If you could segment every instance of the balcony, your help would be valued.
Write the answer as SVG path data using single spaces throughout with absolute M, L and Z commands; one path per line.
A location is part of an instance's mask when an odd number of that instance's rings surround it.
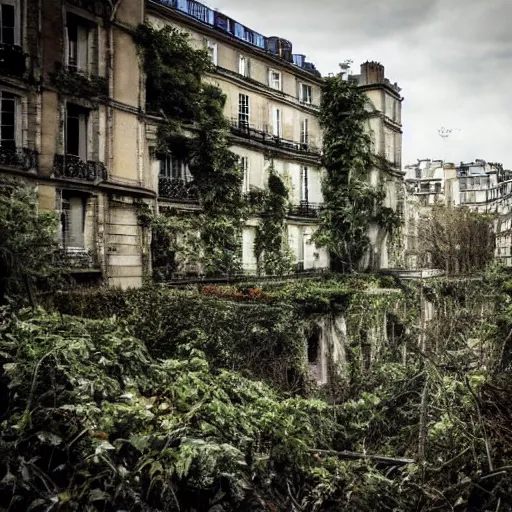
M 26 148 L 19 148 L 3 146 L 0 146 L 0 166 L 4 166 L 11 167 L 25 171 L 37 171 L 38 167 L 38 153 L 34 150 Z
M 54 158 L 53 173 L 55 178 L 67 179 L 71 179 L 90 182 L 100 182 L 108 179 L 108 172 L 105 166 L 102 162 L 90 161 L 82 161 L 79 157 L 72 155 L 66 155 L 56 154 Z
M 99 269 L 100 265 L 95 256 L 91 251 L 86 249 L 62 247 L 55 255 L 54 260 L 54 264 L 57 268 L 61 268 L 69 270 L 79 270 L 79 271 Z
M 319 157 L 320 153 L 317 148 L 310 144 L 305 144 L 275 136 L 265 130 L 260 130 L 255 128 L 236 119 L 232 119 L 230 124 L 232 133 L 237 136 L 265 144 L 271 145 L 286 150 L 291 150 L 297 152 L 302 152 L 312 156 Z
M 94 102 L 99 100 L 104 101 L 109 97 L 108 83 L 107 79 L 103 77 L 86 73 L 85 72 L 64 66 L 60 63 L 56 63 L 56 71 L 50 74 L 50 78 L 52 83 L 60 92 L 76 98 L 82 98 Z
M 307 218 L 311 218 L 315 219 L 319 217 L 319 214 L 322 208 L 322 205 L 317 203 L 310 203 L 303 200 L 300 204 L 296 205 L 290 205 L 288 211 L 288 216 Z
M 0 43 L 0 75 L 9 75 L 18 77 L 22 77 L 26 70 L 26 57 L 21 47 L 15 45 L 11 45 Z
M 193 181 L 187 181 L 182 179 L 164 176 L 159 176 L 159 186 L 158 190 L 160 198 L 170 199 L 181 202 L 190 202 L 197 203 L 199 200 L 199 194 L 196 186 Z

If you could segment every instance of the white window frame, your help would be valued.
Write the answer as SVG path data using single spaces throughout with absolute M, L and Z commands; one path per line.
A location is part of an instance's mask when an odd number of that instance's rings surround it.
M 248 57 L 244 55 L 240 54 L 239 57 L 239 74 L 247 78 L 250 78 L 251 74 L 251 59 Z
M 238 126 L 250 126 L 250 99 L 249 95 L 243 93 L 239 93 L 238 119 Z M 242 102 L 242 98 L 246 99 Z
M 269 73 L 268 78 L 269 82 L 269 86 L 273 89 L 281 91 L 282 89 L 282 72 L 274 69 L 269 69 Z
M 307 146 L 309 145 L 309 120 L 308 118 L 304 118 L 301 124 L 301 144 Z
M 311 105 L 312 103 L 312 86 L 308 84 L 300 82 L 300 96 L 299 98 L 302 103 L 307 105 Z M 305 87 L 309 94 L 304 95 Z
M 278 107 L 272 107 L 272 117 L 273 121 L 272 126 L 273 130 L 272 132 L 273 136 L 278 138 L 282 138 L 283 124 L 283 116 L 282 109 Z
M 206 48 L 211 57 L 211 60 L 214 66 L 218 66 L 218 44 L 209 40 L 206 40 Z M 210 50 L 213 50 L 211 54 L 210 55 Z
M 14 97 L 14 138 L 15 148 L 18 148 L 22 146 L 22 134 L 21 103 L 21 99 L 18 95 L 7 90 L 0 89 L 0 145 L 2 136 L 1 133 L 2 120 L 1 117 L 2 113 L 1 108 L 2 96 L 6 93 Z
M 14 29 L 14 45 L 21 46 L 21 42 L 20 11 L 20 0 L 0 0 L 0 5 L 9 5 L 14 7 L 14 14 L 15 18 Z M 0 24 L 0 43 L 3 42 L 3 37 L 1 33 L 1 22 Z
M 308 178 L 309 170 L 307 166 L 302 166 L 301 168 L 300 181 L 300 199 L 301 203 L 306 203 L 309 201 L 308 186 Z
M 250 188 L 249 169 L 249 158 L 246 156 L 240 156 L 240 165 L 243 175 L 243 179 L 242 192 L 245 193 L 249 192 Z

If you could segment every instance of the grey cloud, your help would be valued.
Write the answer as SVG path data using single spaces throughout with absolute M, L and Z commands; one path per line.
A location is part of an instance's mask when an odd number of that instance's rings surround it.
M 456 161 L 480 158 L 502 162 L 512 168 L 512 156 L 509 152 L 509 135 L 512 131 L 512 96 L 509 91 L 512 80 L 512 31 L 509 26 L 512 18 L 512 0 L 326 0 L 319 2 L 300 0 L 283 0 L 279 3 L 268 0 L 206 0 L 211 7 L 215 7 L 248 26 L 266 35 L 276 35 L 291 40 L 295 53 L 303 53 L 325 74 L 338 71 L 338 63 L 349 58 L 354 59 L 354 72 L 360 63 L 368 59 L 381 61 L 386 66 L 386 75 L 401 86 L 405 101 L 403 105 L 404 137 L 404 163 L 421 158 L 445 158 Z M 458 140 L 442 140 L 436 131 L 442 126 L 460 128 L 462 134 Z

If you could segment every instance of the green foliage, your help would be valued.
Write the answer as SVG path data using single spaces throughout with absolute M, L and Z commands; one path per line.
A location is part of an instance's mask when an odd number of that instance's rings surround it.
M 314 238 L 317 245 L 327 247 L 331 254 L 333 270 L 356 270 L 361 259 L 369 247 L 368 228 L 371 223 L 375 223 L 381 228 L 389 232 L 401 223 L 395 212 L 389 208 L 382 206 L 385 195 L 382 186 L 376 187 L 370 184 L 370 172 L 372 168 L 381 167 L 380 163 L 372 154 L 369 136 L 364 129 L 367 116 L 365 108 L 367 101 L 365 93 L 353 82 L 344 80 L 341 75 L 325 79 L 320 115 L 320 122 L 323 129 L 323 163 L 327 172 L 323 185 L 323 195 L 326 206 L 321 215 L 322 223 Z
M 108 84 L 106 79 L 102 77 L 94 75 L 88 76 L 78 72 L 68 70 L 64 68 L 60 68 L 55 72 L 50 75 L 51 82 L 59 91 L 73 97 L 86 99 L 92 102 L 104 101 L 109 97 L 108 88 Z
M 237 272 L 240 268 L 240 245 L 245 207 L 241 194 L 243 175 L 238 163 L 238 157 L 230 151 L 227 137 L 229 126 L 223 114 L 226 97 L 218 87 L 204 82 L 205 73 L 211 70 L 212 66 L 206 51 L 194 49 L 190 44 L 188 35 L 170 26 L 157 30 L 147 25 L 140 25 L 135 35 L 135 40 L 142 52 L 144 69 L 147 78 L 146 89 L 148 108 L 163 116 L 164 121 L 159 128 L 158 150 L 188 163 L 203 210 L 203 216 L 191 221 L 176 219 L 153 223 L 157 232 L 156 240 L 163 240 L 163 245 L 155 248 L 160 261 L 169 244 L 160 236 L 162 225 L 168 223 L 168 232 L 181 223 L 183 229 L 191 228 L 193 233 L 183 238 L 195 237 L 195 229 L 199 228 L 201 244 L 201 263 L 207 275 L 228 274 Z M 188 256 L 173 243 L 168 258 L 175 261 L 170 267 L 185 266 Z M 187 126 L 189 133 L 184 133 Z
M 0 303 L 4 302 L 7 296 L 16 303 L 28 300 L 27 288 L 36 284 L 45 285 L 50 278 L 56 279 L 57 275 L 52 268 L 53 260 L 58 248 L 55 237 L 57 220 L 54 214 L 50 213 L 38 212 L 38 201 L 35 189 L 20 180 L 4 178 L 0 182 Z
M 259 273 L 263 272 L 267 275 L 282 275 L 288 273 L 291 269 L 291 258 L 285 221 L 287 212 L 288 192 L 282 180 L 271 167 L 269 172 L 268 189 L 265 195 L 260 213 L 262 220 L 256 231 L 254 250 L 257 261 Z

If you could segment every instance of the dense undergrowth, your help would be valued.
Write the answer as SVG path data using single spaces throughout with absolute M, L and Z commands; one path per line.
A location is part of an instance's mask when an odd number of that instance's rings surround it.
M 324 317 L 331 306 L 348 300 L 355 289 L 370 288 L 371 278 L 336 285 L 336 281 L 224 288 L 171 292 L 161 289 L 124 292 L 112 290 L 87 293 L 72 306 L 93 317 L 116 315 L 123 318 L 86 319 L 67 315 L 22 311 L 3 319 L 0 335 L 3 368 L 0 449 L 0 500 L 11 511 L 75 510 L 214 511 L 359 511 L 510 510 L 510 459 L 512 452 L 511 378 L 499 368 L 507 367 L 510 341 L 501 335 L 512 328 L 508 294 L 492 293 L 497 280 L 481 282 L 438 280 L 421 289 L 421 296 L 436 304 L 441 320 L 418 329 L 423 314 L 401 317 L 403 331 L 372 340 L 368 359 L 354 357 L 364 346 L 358 328 L 375 329 L 382 311 L 371 294 L 355 294 L 343 310 L 349 331 L 346 350 L 353 353 L 344 397 L 335 401 L 323 399 L 311 388 L 306 398 L 254 380 L 254 370 L 243 376 L 245 361 L 233 362 L 233 354 L 252 351 L 262 368 L 279 364 L 279 348 L 296 357 L 293 321 Z M 411 459 L 410 463 L 345 460 L 345 451 Z M 410 311 L 419 283 L 411 283 L 402 291 Z M 239 333 L 237 318 L 243 314 L 247 331 Z M 257 354 L 267 343 L 274 354 Z M 59 307 L 73 304 L 69 293 Z M 491 309 L 501 304 L 496 323 Z M 499 278 L 505 293 L 510 287 L 506 279 Z M 368 309 L 367 321 L 355 321 L 364 317 L 362 308 Z M 373 324 L 371 305 L 377 307 Z M 134 314 L 144 323 L 134 325 Z M 237 300 L 238 293 L 252 298 Z

